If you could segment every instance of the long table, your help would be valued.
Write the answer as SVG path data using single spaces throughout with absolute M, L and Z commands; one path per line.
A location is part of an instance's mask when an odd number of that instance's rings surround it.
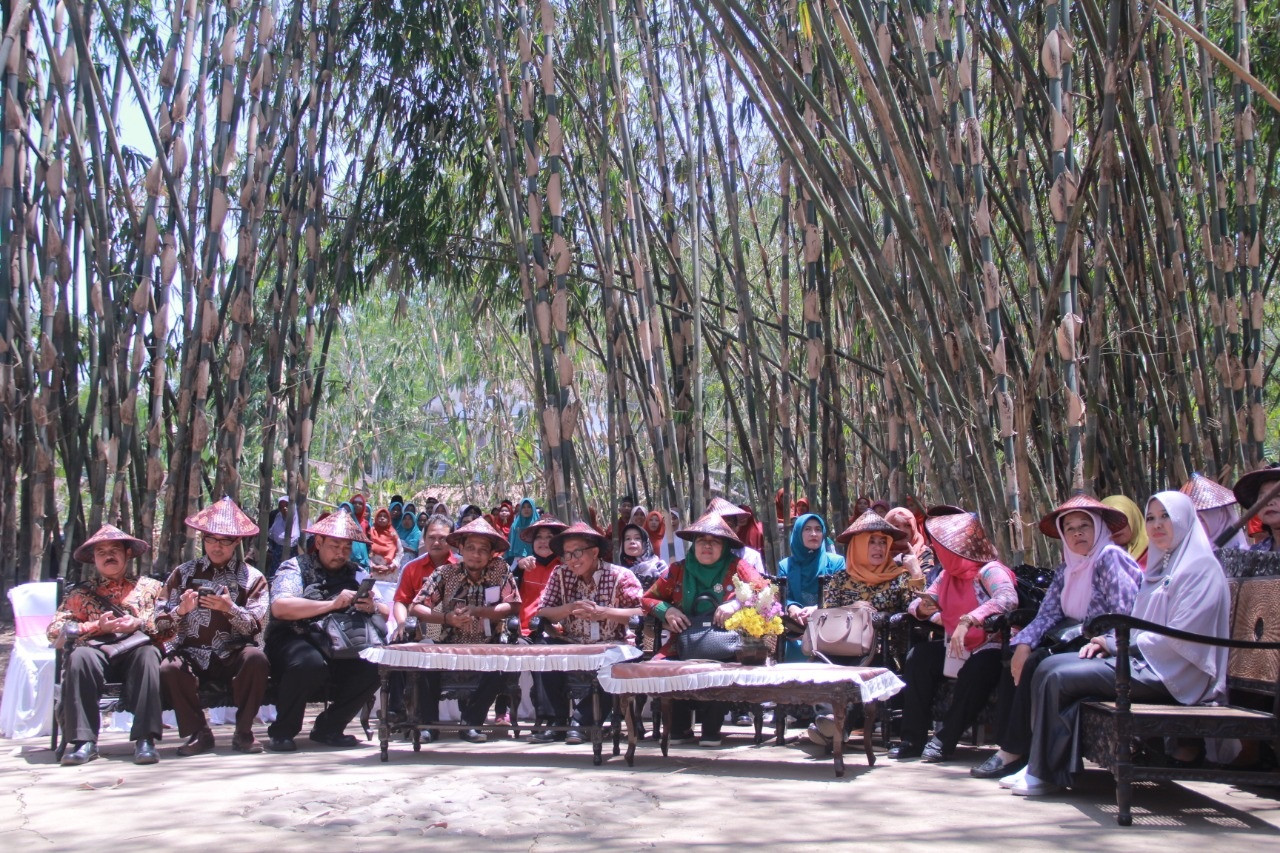
M 433 671 L 444 673 L 500 673 L 595 672 L 640 657 L 643 652 L 634 646 L 622 644 L 562 645 L 526 645 L 405 643 L 367 649 L 360 654 L 362 658 L 378 665 L 381 681 L 381 704 L 383 711 L 379 725 L 380 756 L 383 763 L 387 761 L 391 729 L 388 712 L 390 695 L 389 675 L 396 671 L 410 672 Z M 473 728 L 507 728 L 499 726 L 473 726 L 469 724 L 443 724 L 436 721 L 410 720 L 407 724 L 413 726 L 415 751 L 419 744 L 419 733 L 422 728 L 457 731 Z M 591 737 L 594 764 L 602 764 L 603 720 L 596 695 L 595 725 L 583 728 Z M 570 726 L 551 727 L 563 730 Z
M 877 667 L 851 667 L 819 663 L 795 663 L 759 666 L 703 661 L 655 660 L 619 663 L 598 674 L 599 685 L 608 693 L 624 696 L 647 694 L 661 700 L 664 718 L 661 747 L 664 757 L 668 754 L 672 715 L 672 701 L 678 699 L 757 703 L 768 702 L 798 704 L 830 703 L 833 707 L 837 737 L 833 739 L 832 749 L 836 777 L 844 776 L 843 735 L 847 703 L 861 703 L 865 710 L 864 750 L 869 766 L 875 763 L 870 732 L 874 725 L 879 701 L 896 693 L 906 685 L 888 669 Z M 631 702 L 624 702 L 628 737 L 626 761 L 632 767 L 638 738 Z

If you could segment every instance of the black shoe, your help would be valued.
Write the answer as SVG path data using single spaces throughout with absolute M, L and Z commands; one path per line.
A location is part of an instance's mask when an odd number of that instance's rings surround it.
M 270 737 L 265 745 L 266 750 L 277 753 L 294 752 L 298 749 L 294 739 L 290 737 Z
M 585 742 L 585 738 L 582 732 L 576 729 L 571 729 L 566 734 L 565 739 L 565 743 L 569 745 L 578 745 Z
M 483 732 L 477 729 L 473 728 L 464 731 L 460 733 L 460 739 L 472 743 L 486 743 L 489 737 Z
M 530 743 L 543 745 L 553 743 L 556 738 L 556 733 L 547 729 L 544 729 L 533 732 L 528 739 Z
M 349 748 L 358 746 L 360 742 L 355 736 L 345 734 L 341 732 L 327 733 L 319 733 L 314 731 L 309 734 L 309 740 L 315 743 L 331 747 L 340 748 Z
M 137 740 L 135 750 L 134 763 L 138 765 L 149 765 L 157 763 L 160 760 L 152 738 L 144 738 Z
M 98 758 L 99 754 L 96 742 L 92 741 L 85 741 L 76 745 L 73 751 L 65 751 L 60 761 L 62 766 L 77 766 L 85 764 Z
M 923 751 L 923 747 L 918 746 L 911 742 L 907 741 L 902 741 L 899 745 L 889 750 L 888 757 L 891 759 L 901 760 L 912 759 L 920 757 Z
M 998 752 L 991 755 L 986 761 L 970 770 L 970 775 L 975 778 L 986 779 L 1000 778 L 1020 771 L 1026 764 L 1026 758 L 1021 758 L 1007 763 L 1001 760 Z
M 943 743 L 937 737 L 933 737 L 923 749 L 921 755 L 923 761 L 933 763 L 937 763 L 946 761 L 952 758 L 954 750 L 950 750 L 946 749 Z

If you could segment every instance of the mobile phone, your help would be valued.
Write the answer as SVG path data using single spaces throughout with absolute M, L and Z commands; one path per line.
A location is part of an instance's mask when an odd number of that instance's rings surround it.
M 213 595 L 217 594 L 217 586 L 213 581 L 207 580 L 196 581 L 196 589 L 198 597 L 203 597 L 207 595 Z
M 369 596 L 372 592 L 375 582 L 373 578 L 365 578 L 360 584 L 356 592 L 356 598 L 364 598 Z

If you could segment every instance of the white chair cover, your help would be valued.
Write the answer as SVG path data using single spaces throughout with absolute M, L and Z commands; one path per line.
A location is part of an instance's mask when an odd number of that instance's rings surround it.
M 15 642 L 4 683 L 3 698 L 0 704 L 0 738 L 28 738 L 50 734 L 54 692 L 55 654 L 46 637 L 46 629 L 53 620 L 57 606 L 57 585 L 54 581 L 21 584 L 8 591 L 15 622 Z

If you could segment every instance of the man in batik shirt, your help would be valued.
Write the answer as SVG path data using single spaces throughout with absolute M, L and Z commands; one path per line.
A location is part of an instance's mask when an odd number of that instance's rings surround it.
M 156 624 L 164 636 L 169 654 L 161 667 L 161 684 L 166 699 L 176 714 L 180 736 L 187 741 L 177 749 L 178 756 L 193 756 L 213 749 L 215 741 L 198 694 L 200 683 L 208 680 L 229 684 L 232 701 L 237 709 L 232 748 L 238 752 L 258 753 L 263 747 L 255 740 L 252 727 L 267 686 L 269 663 L 261 646 L 268 605 L 268 589 L 265 577 L 236 554 L 241 541 L 257 535 L 260 529 L 228 496 L 184 520 L 186 525 L 201 532 L 204 556 L 177 566 L 167 580 L 156 609 Z

